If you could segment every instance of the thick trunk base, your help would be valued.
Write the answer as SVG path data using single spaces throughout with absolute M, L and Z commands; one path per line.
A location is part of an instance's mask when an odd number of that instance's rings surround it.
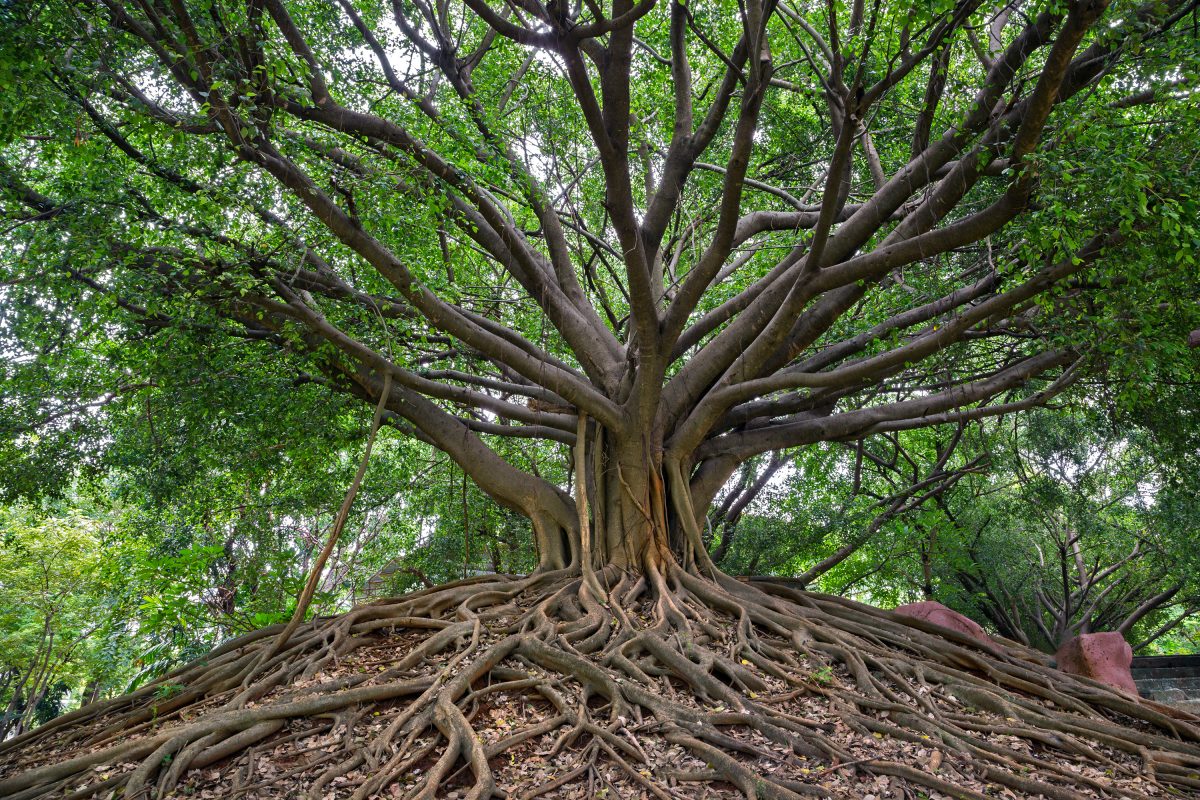
M 965 637 L 945 640 L 890 614 L 843 600 L 670 567 L 644 576 L 610 566 L 595 573 L 603 602 L 578 572 L 566 570 L 527 577 L 482 577 L 368 605 L 302 626 L 276 657 L 267 660 L 277 629 L 251 634 L 129 696 L 87 707 L 0 746 L 0 796 L 13 800 L 47 797 L 394 797 L 413 798 L 656 797 L 959 797 L 1138 798 L 1200 795 L 1200 720 L 1055 672 L 1040 653 L 1020 648 L 985 649 Z

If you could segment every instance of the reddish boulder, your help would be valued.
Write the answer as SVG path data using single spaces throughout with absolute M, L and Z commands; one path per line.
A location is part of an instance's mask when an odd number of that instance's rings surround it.
M 1132 649 L 1120 632 L 1082 634 L 1064 643 L 1055 654 L 1057 666 L 1060 671 L 1084 676 L 1138 696 L 1138 691 L 1131 674 Z
M 991 640 L 987 633 L 975 622 L 963 615 L 950 609 L 942 604 L 934 601 L 924 601 L 916 603 L 903 605 L 894 608 L 894 612 L 900 615 L 923 620 L 958 632 L 969 636 L 981 642 L 990 644 Z

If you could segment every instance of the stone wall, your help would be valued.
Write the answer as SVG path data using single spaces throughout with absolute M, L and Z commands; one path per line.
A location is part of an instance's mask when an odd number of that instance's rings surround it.
M 1142 697 L 1182 707 L 1190 711 L 1200 713 L 1200 655 L 1185 656 L 1134 657 L 1131 667 L 1132 674 Z

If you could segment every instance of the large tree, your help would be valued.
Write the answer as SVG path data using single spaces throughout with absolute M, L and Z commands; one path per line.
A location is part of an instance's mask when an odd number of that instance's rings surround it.
M 559 711 L 539 724 L 590 736 L 580 771 L 648 756 L 591 719 L 587 696 L 604 697 L 615 727 L 653 713 L 666 739 L 750 794 L 793 797 L 804 781 L 771 776 L 723 751 L 735 745 L 715 724 L 745 725 L 802 756 L 854 760 L 836 741 L 749 701 L 778 681 L 812 685 L 795 653 L 847 665 L 848 718 L 869 730 L 868 697 L 895 696 L 887 681 L 951 681 L 957 650 L 884 616 L 776 588 L 771 596 L 720 574 L 705 551 L 704 521 L 712 500 L 746 460 L 786 448 L 1011 412 L 1044 402 L 1091 369 L 1121 361 L 1145 330 L 1174 326 L 1180 348 L 1197 312 L 1185 297 L 1194 263 L 1191 90 L 1196 44 L 1185 0 L 1121 3 L 842 3 L 471 0 L 171 2 L 55 2 L 9 6 L 3 69 L 23 87 L 6 95 L 0 179 L 8 218 L 6 301 L 27 344 L 13 370 L 15 385 L 55 358 L 120 365 L 76 380 L 100 402 L 140 390 L 136 364 L 119 357 L 123 341 L 153 353 L 236 337 L 285 356 L 296 377 L 377 404 L 387 424 L 448 454 L 493 500 L 531 520 L 541 567 L 529 578 L 481 578 L 360 610 L 277 641 L 254 635 L 179 673 L 180 693 L 146 711 L 164 684 L 83 715 L 80 724 L 123 725 L 215 694 L 230 706 L 210 719 L 0 780 L 6 794 L 77 784 L 91 763 L 137 756 L 143 766 L 112 777 L 136 795 L 174 753 L 159 789 L 223 752 L 218 734 L 235 726 L 243 744 L 277 732 L 283 719 L 416 692 L 431 702 L 392 715 L 380 743 L 321 774 L 319 785 L 359 766 L 357 797 L 379 790 L 435 749 L 440 754 L 413 796 L 437 793 L 461 754 L 474 776 L 473 797 L 492 793 L 491 756 L 458 704 L 487 673 L 537 691 Z M 456 668 L 431 681 L 340 679 L 285 713 L 241 707 L 348 656 L 370 631 L 399 624 L 441 628 L 386 675 L 395 679 L 457 641 Z M 1031 736 L 1050 719 L 1042 705 L 1000 698 L 1014 687 L 1044 695 L 1022 674 L 1045 663 L 1008 655 L 969 705 L 1004 709 Z M 969 742 L 958 750 L 987 762 L 988 780 L 1035 791 L 994 749 L 979 746 L 945 717 L 902 724 Z M 725 720 L 649 692 L 668 676 L 742 716 Z M 1089 703 L 1163 723 L 1166 718 L 1117 695 L 1071 684 Z M 571 482 L 551 481 L 527 452 L 570 447 Z M 514 663 L 558 673 L 586 688 L 578 704 Z M 23 396 L 9 406 L 59 425 L 72 415 Z M 61 345 L 88 335 L 104 341 L 98 360 Z M 5 446 L 20 457 L 44 440 L 24 430 Z M 928 667 L 881 668 L 898 646 Z M 886 760 L 876 770 L 945 788 Z M 1048 776 L 1063 786 L 1089 786 L 1083 777 Z

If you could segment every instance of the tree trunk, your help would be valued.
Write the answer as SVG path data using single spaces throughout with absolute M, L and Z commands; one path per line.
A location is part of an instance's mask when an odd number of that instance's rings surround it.
M 694 492 L 685 478 L 685 467 L 664 462 L 650 432 L 617 435 L 586 419 L 579 427 L 584 434 L 575 448 L 574 504 L 577 517 L 575 526 L 556 526 L 548 519 L 533 518 L 540 541 L 539 553 L 542 570 L 585 567 L 594 572 L 610 565 L 640 573 L 661 573 L 669 563 L 691 568 L 710 564 L 699 538 L 699 521 L 707 508 L 693 509 Z

